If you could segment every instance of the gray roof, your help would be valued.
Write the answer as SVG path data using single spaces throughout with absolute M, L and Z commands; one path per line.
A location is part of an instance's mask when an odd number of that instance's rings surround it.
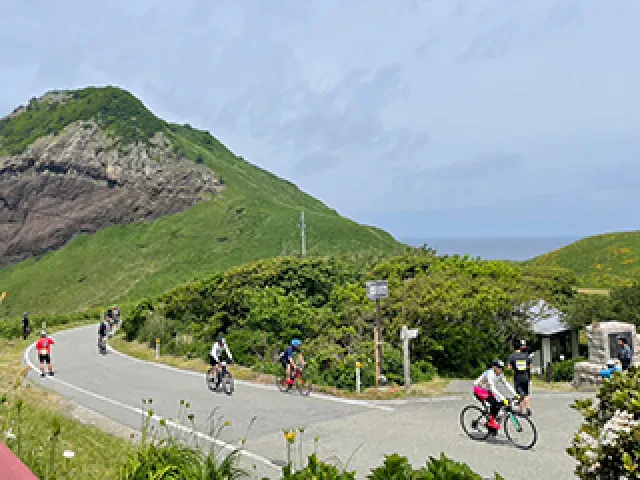
M 536 335 L 552 335 L 571 330 L 571 328 L 564 321 L 564 314 L 558 310 L 548 305 L 544 300 L 540 300 L 528 309 L 529 317 L 531 321 L 533 330 Z

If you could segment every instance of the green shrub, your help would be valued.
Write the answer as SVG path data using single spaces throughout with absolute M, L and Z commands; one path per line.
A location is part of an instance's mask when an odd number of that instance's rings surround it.
M 472 471 L 468 465 L 450 459 L 443 454 L 438 458 L 430 457 L 425 467 L 416 470 L 412 467 L 407 458 L 396 454 L 386 456 L 383 465 L 373 470 L 366 478 L 370 480 L 483 480 L 482 476 Z M 299 480 L 321 480 L 350 480 L 355 479 L 355 473 L 340 471 L 337 467 L 320 462 L 314 455 L 309 458 L 309 462 L 307 467 L 292 474 L 288 466 L 283 469 L 284 479 Z M 505 480 L 499 474 L 494 475 L 495 480 Z
M 574 401 L 573 408 L 580 411 L 584 417 L 584 421 L 567 452 L 579 462 L 575 473 L 583 480 L 619 479 L 636 480 L 640 479 L 640 399 L 637 394 L 640 389 L 640 368 L 632 367 L 631 371 L 616 373 L 609 379 L 604 381 L 597 395 L 598 403 L 595 407 L 592 399 Z
M 552 364 L 552 380 L 556 382 L 569 382 L 573 380 L 574 376 L 574 369 L 575 363 L 585 361 L 586 359 L 582 357 L 578 357 L 576 358 L 562 361 Z

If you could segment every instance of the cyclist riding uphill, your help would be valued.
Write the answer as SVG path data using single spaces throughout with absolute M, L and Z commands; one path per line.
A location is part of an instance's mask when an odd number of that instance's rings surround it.
M 220 355 L 224 349 L 224 351 L 231 362 L 233 361 L 233 358 L 224 337 L 221 334 L 218 338 L 218 341 L 213 344 L 209 357 L 211 366 L 214 368 L 214 373 L 216 380 L 218 377 L 218 371 L 220 363 Z
M 300 357 L 301 363 L 305 364 L 304 363 L 304 359 L 300 351 L 301 344 L 302 342 L 298 339 L 293 339 L 290 344 L 280 356 L 281 365 L 285 368 L 286 372 L 287 383 L 292 386 L 293 382 L 293 374 L 295 371 L 295 362 L 294 358 L 296 354 Z
M 495 419 L 504 403 L 505 407 L 509 402 L 499 391 L 496 384 L 499 380 L 514 397 L 520 398 L 506 379 L 503 373 L 505 363 L 501 360 L 494 360 L 492 364 L 492 368 L 487 370 L 478 377 L 474 382 L 474 396 L 484 405 L 487 401 L 490 406 L 490 413 L 488 427 L 497 430 L 501 428 Z

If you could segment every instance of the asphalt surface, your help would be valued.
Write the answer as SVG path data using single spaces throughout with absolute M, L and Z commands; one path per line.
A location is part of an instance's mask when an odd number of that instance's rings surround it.
M 255 472 L 256 477 L 280 478 L 281 465 L 286 459 L 283 429 L 304 427 L 303 453 L 305 457 L 316 449 L 320 458 L 344 465 L 349 458 L 348 469 L 357 471 L 360 478 L 384 461 L 384 455 L 395 452 L 408 457 L 415 467 L 423 466 L 429 456 L 439 456 L 442 451 L 451 458 L 468 463 L 473 470 L 488 478 L 495 470 L 507 479 L 530 478 L 574 479 L 575 462 L 565 451 L 582 420 L 579 414 L 568 407 L 575 397 L 585 398 L 589 394 L 532 393 L 533 419 L 538 430 L 538 443 L 531 451 L 521 451 L 510 445 L 502 433 L 494 442 L 477 442 L 468 438 L 461 429 L 458 419 L 461 409 L 473 401 L 471 395 L 456 398 L 423 400 L 419 399 L 400 402 L 349 402 L 313 394 L 309 397 L 282 393 L 271 387 L 238 382 L 232 396 L 211 392 L 206 388 L 204 374 L 180 371 L 113 353 L 102 356 L 97 350 L 95 325 L 62 332 L 53 336 L 56 342 L 51 351 L 55 376 L 42 379 L 33 370 L 28 375 L 37 382 L 124 425 L 139 429 L 143 412 L 150 407 L 141 403 L 143 398 L 153 398 L 152 408 L 156 418 L 178 419 L 181 399 L 190 403 L 201 443 L 210 443 L 215 436 L 218 448 L 231 448 L 246 436 L 241 465 Z M 212 435 L 209 417 L 212 411 L 232 424 L 222 429 L 219 435 Z M 38 366 L 35 348 L 29 348 L 25 355 L 33 366 Z M 298 445 L 291 454 L 298 458 Z M 184 427 L 178 433 L 186 436 Z

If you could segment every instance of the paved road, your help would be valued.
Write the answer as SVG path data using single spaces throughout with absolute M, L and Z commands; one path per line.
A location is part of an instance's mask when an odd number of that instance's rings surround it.
M 255 465 L 258 474 L 278 478 L 285 451 L 283 428 L 306 426 L 304 455 L 312 454 L 314 437 L 319 435 L 318 452 L 321 458 L 346 460 L 355 451 L 348 468 L 358 470 L 361 479 L 372 468 L 382 463 L 385 454 L 395 452 L 408 457 L 415 466 L 421 466 L 429 456 L 438 456 L 442 452 L 457 460 L 466 462 L 480 474 L 490 476 L 495 469 L 508 480 L 519 478 L 552 478 L 556 480 L 573 479 L 574 461 L 564 452 L 580 422 L 580 415 L 569 408 L 574 394 L 536 394 L 533 400 L 534 418 L 539 431 L 539 441 L 532 451 L 520 451 L 503 442 L 474 442 L 466 437 L 459 427 L 459 411 L 472 397 L 428 401 L 412 400 L 397 403 L 351 402 L 314 395 L 306 398 L 293 394 L 283 394 L 273 388 L 238 382 L 233 396 L 211 393 L 206 389 L 203 375 L 175 370 L 112 353 L 104 357 L 97 353 L 95 326 L 62 332 L 56 335 L 52 354 L 56 376 L 42 379 L 32 371 L 29 375 L 38 382 L 124 425 L 139 428 L 141 423 L 141 398 L 153 398 L 154 414 L 167 418 L 176 418 L 181 398 L 190 401 L 202 438 L 209 431 L 207 417 L 214 408 L 233 424 L 221 433 L 218 440 L 233 445 L 244 436 L 252 417 L 257 417 L 247 438 L 243 466 Z M 26 356 L 37 366 L 36 351 L 29 349 Z

